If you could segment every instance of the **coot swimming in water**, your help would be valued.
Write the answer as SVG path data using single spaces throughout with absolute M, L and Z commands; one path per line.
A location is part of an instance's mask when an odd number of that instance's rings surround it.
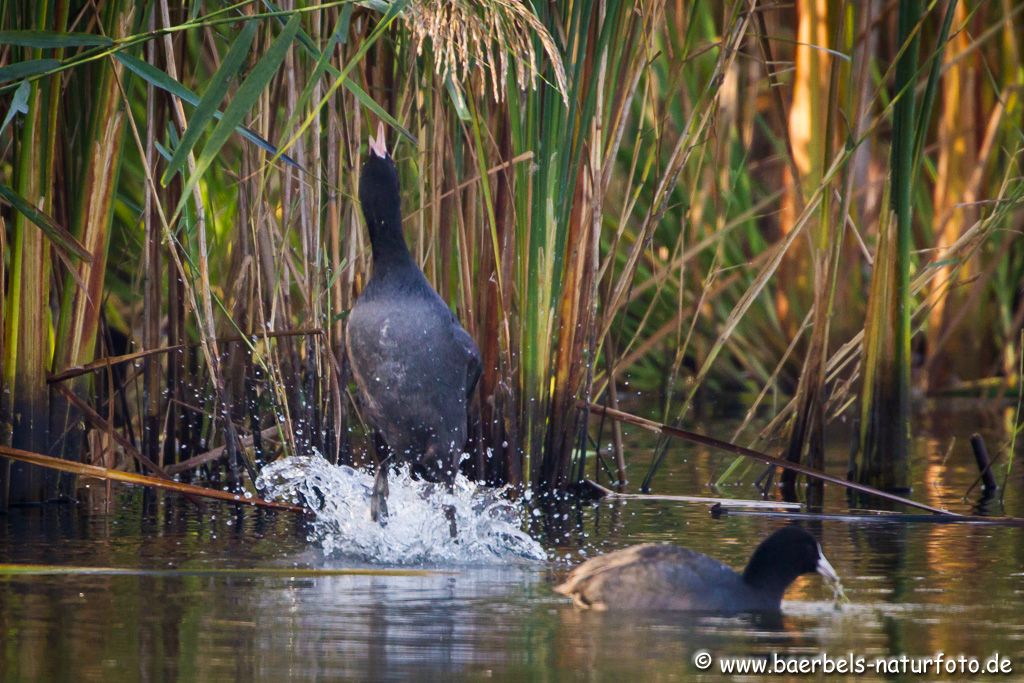
M 739 574 L 723 563 L 696 551 L 669 544 L 649 544 L 637 545 L 588 560 L 574 569 L 565 582 L 555 588 L 557 592 L 570 596 L 578 607 L 597 609 L 683 610 L 717 612 L 775 612 L 779 610 L 784 591 L 801 574 L 817 572 L 831 582 L 838 581 L 838 576 L 823 554 L 820 545 L 810 533 L 796 526 L 787 526 L 773 533 L 756 548 L 743 573 Z
M 379 124 L 377 140 L 370 136 L 370 153 L 361 170 L 359 196 L 371 243 L 373 262 L 371 278 L 351 310 L 347 328 L 348 355 L 367 421 L 375 431 L 379 460 L 371 507 L 373 520 L 386 518 L 387 468 L 394 463 L 408 462 L 416 476 L 451 487 L 458 471 L 460 455 L 467 440 L 468 405 L 481 371 L 478 347 L 429 283 L 407 249 L 402 229 L 399 180 L 395 164 L 386 150 L 383 123 Z

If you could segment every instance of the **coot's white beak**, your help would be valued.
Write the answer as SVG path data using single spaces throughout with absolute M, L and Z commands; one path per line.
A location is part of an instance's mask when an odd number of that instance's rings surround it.
M 839 576 L 822 552 L 819 544 L 818 548 L 819 552 L 819 557 L 816 566 L 816 572 L 829 581 L 835 583 L 839 581 Z
M 385 138 L 384 125 L 382 121 L 380 121 L 378 127 L 376 140 L 372 134 L 369 138 L 369 148 L 372 154 L 382 158 L 387 158 L 387 151 Z

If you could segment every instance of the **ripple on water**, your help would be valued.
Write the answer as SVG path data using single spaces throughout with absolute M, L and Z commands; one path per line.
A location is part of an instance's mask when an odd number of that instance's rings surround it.
M 370 519 L 370 498 L 373 482 L 373 474 L 346 466 L 336 466 L 317 455 L 310 457 L 290 457 L 275 462 L 263 468 L 256 484 L 266 497 L 305 505 L 314 513 L 309 540 L 319 545 L 327 555 L 351 557 L 370 562 L 390 564 L 457 563 L 494 563 L 512 560 L 543 560 L 548 556 L 539 543 L 521 529 L 521 507 L 503 496 L 504 490 L 478 486 L 459 474 L 452 494 L 436 485 L 413 478 L 404 466 L 389 476 L 388 519 L 384 528 Z M 444 508 L 447 504 L 454 507 L 458 532 L 455 538 L 451 537 Z

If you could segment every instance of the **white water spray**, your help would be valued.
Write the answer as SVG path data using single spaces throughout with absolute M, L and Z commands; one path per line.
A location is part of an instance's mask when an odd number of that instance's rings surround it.
M 384 527 L 370 520 L 370 498 L 374 475 L 346 466 L 334 466 L 318 455 L 311 457 L 289 457 L 264 467 L 256 483 L 267 498 L 304 505 L 314 512 L 309 540 L 321 546 L 325 554 L 352 557 L 371 562 L 393 564 L 450 563 L 493 563 L 514 560 L 543 560 L 548 556 L 540 545 L 521 529 L 521 507 L 503 497 L 503 490 L 479 487 L 459 474 L 452 493 L 437 485 L 413 479 L 404 466 L 389 476 L 388 517 Z M 454 507 L 458 534 L 451 538 L 445 505 Z

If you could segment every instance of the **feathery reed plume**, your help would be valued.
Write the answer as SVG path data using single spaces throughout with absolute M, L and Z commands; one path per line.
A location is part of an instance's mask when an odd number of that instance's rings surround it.
M 561 56 L 549 32 L 526 4 L 517 0 L 414 0 L 409 7 L 406 24 L 413 37 L 416 53 L 421 56 L 425 40 L 429 38 L 432 44 L 436 73 L 441 77 L 464 81 L 474 69 L 481 75 L 480 90 L 483 95 L 489 78 L 494 101 L 502 102 L 510 68 L 514 68 L 517 86 L 522 90 L 535 89 L 540 72 L 533 37 L 538 38 L 553 67 L 556 89 L 567 99 L 567 82 Z

